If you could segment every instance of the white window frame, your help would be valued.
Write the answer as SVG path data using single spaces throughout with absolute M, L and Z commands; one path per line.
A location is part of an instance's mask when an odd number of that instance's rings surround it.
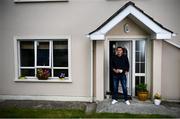
M 35 53 L 35 68 L 51 68 L 51 62 L 52 58 L 51 60 L 52 54 L 51 56 L 52 52 L 52 41 L 54 40 L 34 40 L 35 44 L 34 43 Z M 37 43 L 40 42 L 49 42 L 49 65 L 47 66 L 41 66 L 37 65 Z M 21 39 L 21 41 L 22 41 L 22 40 Z
M 60 36 L 43 36 L 45 37 L 37 36 L 19 36 L 15 36 L 14 39 L 14 48 L 15 66 L 15 82 L 72 82 L 71 71 L 71 36 L 62 35 Z M 34 47 L 35 51 L 38 49 L 37 48 L 37 41 L 49 41 L 50 45 L 49 50 L 50 52 L 49 57 L 51 57 L 53 54 L 52 50 L 53 41 L 61 41 L 61 39 L 67 39 L 68 41 L 68 67 L 51 67 L 50 64 L 52 63 L 53 59 L 54 58 L 50 58 L 49 63 L 49 66 L 36 66 L 38 65 L 36 63 L 35 66 L 33 67 L 20 67 L 20 50 L 19 41 L 34 41 Z M 68 77 L 65 77 L 65 80 L 61 80 L 57 77 L 49 77 L 48 80 L 39 80 L 35 77 L 26 77 L 26 79 L 20 79 L 18 78 L 20 71 L 21 68 L 26 68 L 24 69 L 30 68 L 31 70 L 31 68 L 35 69 L 35 76 L 36 74 L 36 68 L 51 68 L 52 70 L 55 69 L 68 69 Z M 35 52 L 35 64 L 36 62 L 37 63 L 36 60 L 37 55 L 36 52 Z M 53 71 L 52 72 L 53 74 Z
M 147 45 L 146 47 L 147 43 L 146 45 L 147 39 L 137 39 L 139 40 L 134 40 L 134 64 L 135 66 L 136 64 L 137 63 L 145 63 L 145 72 L 143 73 L 136 73 L 135 69 L 136 70 L 134 65 L 134 75 L 135 76 L 134 79 L 135 81 L 136 76 L 141 76 L 145 77 L 145 84 L 147 84 L 147 76 L 146 78 L 147 72 L 146 74 L 147 70 L 146 72 L 147 64 L 147 60 L 146 62 L 147 58 Z M 141 51 L 136 51 L 135 47 L 136 49 L 136 41 L 145 41 L 145 61 L 144 62 L 136 62 L 136 57 L 135 59 L 136 52 L 140 52 Z

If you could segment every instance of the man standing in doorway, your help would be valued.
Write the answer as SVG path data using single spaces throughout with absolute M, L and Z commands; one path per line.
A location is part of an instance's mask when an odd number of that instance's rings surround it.
M 113 79 L 113 82 L 114 90 L 112 98 L 113 100 L 112 99 L 112 104 L 114 104 L 118 102 L 117 100 L 118 96 L 118 93 L 119 81 L 121 82 L 123 93 L 125 101 L 126 104 L 129 105 L 130 105 L 130 103 L 128 99 L 127 92 L 127 81 L 126 74 L 129 70 L 129 62 L 127 56 L 123 54 L 123 48 L 121 47 L 117 47 L 116 50 L 116 55 L 113 57 L 112 62 Z

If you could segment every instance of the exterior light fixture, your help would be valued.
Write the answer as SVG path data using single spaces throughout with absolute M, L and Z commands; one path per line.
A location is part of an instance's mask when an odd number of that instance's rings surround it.
M 130 32 L 129 28 L 129 24 L 127 22 L 124 26 L 124 32 L 126 33 Z

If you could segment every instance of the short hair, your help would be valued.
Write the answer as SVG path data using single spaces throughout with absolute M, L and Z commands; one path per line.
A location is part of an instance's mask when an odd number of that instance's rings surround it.
M 117 50 L 119 48 L 121 48 L 124 54 L 124 48 L 120 46 L 115 49 Z
M 120 46 L 115 49 L 121 48 L 122 49 L 124 48 Z

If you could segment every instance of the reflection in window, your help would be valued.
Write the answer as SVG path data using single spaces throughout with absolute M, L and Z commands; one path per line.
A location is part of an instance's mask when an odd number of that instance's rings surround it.
M 143 83 L 145 83 L 145 76 L 137 76 L 136 75 L 135 80 L 136 85 Z
M 136 66 L 136 73 L 145 73 L 145 63 L 136 63 L 135 68 Z
M 54 41 L 53 44 L 53 49 L 54 63 L 54 67 L 68 67 L 68 44 L 67 40 L 65 41 Z
M 136 62 L 145 62 L 145 52 L 140 52 L 136 51 Z
M 135 79 L 135 85 L 141 84 L 141 83 L 145 84 L 146 82 L 146 76 L 145 72 L 146 74 L 145 69 L 146 65 L 145 62 L 146 64 L 145 50 L 146 52 L 145 47 L 145 40 L 138 40 L 137 42 L 136 40 L 135 47 L 136 45 L 135 50 L 135 76 L 136 74 Z M 137 95 L 137 91 L 135 88 L 135 95 Z
M 35 76 L 35 70 L 33 69 L 21 69 L 21 75 L 22 77 L 27 76 Z
M 140 41 L 136 41 L 136 51 L 145 52 L 145 40 L 138 40 Z
M 40 66 L 49 66 L 49 42 L 37 42 L 37 65 Z
M 139 40 L 141 41 L 136 41 L 136 52 L 135 57 L 136 61 L 135 59 L 136 63 L 135 68 L 136 66 L 135 71 L 137 73 L 145 73 L 145 41 L 143 40 Z
M 30 66 L 34 66 L 34 42 L 30 41 L 20 41 L 20 52 L 21 66 L 25 67 Z

